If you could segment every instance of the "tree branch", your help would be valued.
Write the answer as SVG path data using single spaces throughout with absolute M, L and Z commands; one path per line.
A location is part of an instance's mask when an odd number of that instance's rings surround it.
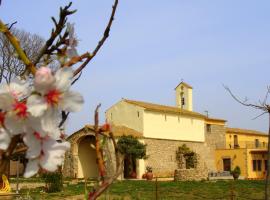
M 20 45 L 19 41 L 17 39 L 10 31 L 2 21 L 0 19 L 0 32 L 1 32 L 5 35 L 12 45 L 18 54 L 19 58 L 22 60 L 25 65 L 27 70 L 28 70 L 34 75 L 36 71 L 36 67 L 34 65 L 27 56 L 24 51 Z
M 241 100 L 235 96 L 227 86 L 223 85 L 223 87 L 227 90 L 234 100 L 243 105 L 249 107 L 253 107 L 253 108 L 262 110 L 268 112 L 268 110 L 266 106 L 260 106 L 255 104 L 247 103 L 246 104 L 246 100 L 244 101 Z
M 74 73 L 74 77 L 75 76 L 83 70 L 87 65 L 95 56 L 100 49 L 103 45 L 106 40 L 109 36 L 110 29 L 115 16 L 116 10 L 118 4 L 118 0 L 115 0 L 114 5 L 112 7 L 112 12 L 108 23 L 105 30 L 102 38 L 98 43 L 96 47 L 93 52 L 92 52 L 84 63 L 78 68 L 76 70 Z
M 55 18 L 52 17 L 52 20 L 55 26 L 55 29 L 52 29 L 50 38 L 47 40 L 44 46 L 39 53 L 39 54 L 34 61 L 34 64 L 37 64 L 45 53 L 46 53 L 48 49 L 53 43 L 57 36 L 60 35 L 65 25 L 67 20 L 67 16 L 75 13 L 76 11 L 77 10 L 70 11 L 69 8 L 71 7 L 72 3 L 71 1 L 67 6 L 64 7 L 64 10 L 61 6 L 60 9 L 59 20 L 60 21 L 56 22 Z

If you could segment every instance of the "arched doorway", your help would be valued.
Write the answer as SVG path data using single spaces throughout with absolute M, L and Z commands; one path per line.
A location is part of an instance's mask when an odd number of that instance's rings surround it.
M 93 148 L 95 144 L 95 137 L 91 135 L 89 135 L 80 139 L 79 143 L 78 144 L 78 159 L 79 157 L 78 164 L 78 178 L 97 178 L 98 176 L 98 167 L 96 163 L 96 156 L 95 149 Z

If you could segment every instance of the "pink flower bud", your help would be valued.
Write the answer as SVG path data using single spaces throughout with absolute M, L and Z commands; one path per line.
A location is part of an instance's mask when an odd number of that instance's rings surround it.
M 53 76 L 50 68 L 46 67 L 42 67 L 38 69 L 35 75 L 34 85 L 37 91 L 43 93 L 50 89 L 53 84 L 54 84 L 55 80 L 54 76 Z

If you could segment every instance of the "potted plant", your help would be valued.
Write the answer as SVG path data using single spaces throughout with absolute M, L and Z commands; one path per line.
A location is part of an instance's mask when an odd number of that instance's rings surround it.
M 146 175 L 145 176 L 147 180 L 152 180 L 153 178 L 152 167 L 151 166 L 147 166 L 146 169 Z
M 236 166 L 232 172 L 231 170 L 232 177 L 233 175 L 234 180 L 237 180 L 239 177 L 241 173 L 240 167 L 238 166 Z

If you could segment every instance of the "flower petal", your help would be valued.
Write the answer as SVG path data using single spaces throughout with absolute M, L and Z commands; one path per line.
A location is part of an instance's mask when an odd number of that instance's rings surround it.
M 15 115 L 12 113 L 8 113 L 5 118 L 4 124 L 7 130 L 9 130 L 9 131 L 11 135 L 15 135 L 23 133 L 26 131 L 26 123 L 25 123 L 26 121 L 22 119 L 20 119 Z
M 79 93 L 71 91 L 66 91 L 62 96 L 62 100 L 58 103 L 60 103 L 59 107 L 63 110 L 71 112 L 75 112 L 80 111 L 84 102 L 83 98 Z
M 24 177 L 27 178 L 28 178 L 34 175 L 38 172 L 39 168 L 38 163 L 39 160 L 37 159 L 33 159 L 35 160 L 28 160 L 28 162 L 25 170 Z
M 40 157 L 41 151 L 41 140 L 37 139 L 37 136 L 36 138 L 35 133 L 27 133 L 23 138 L 24 143 L 28 146 L 28 148 L 26 154 L 26 158 L 30 159 L 37 158 L 39 155 Z
M 11 110 L 12 109 L 12 105 L 14 102 L 14 97 L 9 93 L 0 93 L 0 109 L 7 111 Z
M 73 72 L 71 68 L 63 67 L 65 68 L 61 68 L 56 72 L 55 76 L 56 80 L 55 85 L 56 89 L 57 89 L 63 92 L 64 91 L 66 91 L 70 86 L 72 82 Z
M 47 108 L 48 108 L 48 106 L 44 98 L 38 95 L 31 95 L 27 100 L 27 102 L 28 112 L 32 114 L 32 116 L 37 117 L 42 116 Z
M 44 154 L 41 158 L 40 161 L 40 165 L 41 165 L 43 169 L 45 169 L 49 171 L 53 171 L 57 170 L 57 167 L 61 165 L 63 162 L 65 153 L 70 147 L 70 143 L 66 142 L 64 142 L 60 143 L 54 140 L 50 139 L 43 141 L 43 149 L 45 153 Z
M 60 122 L 59 115 L 58 111 L 55 109 L 48 109 L 45 113 L 41 119 L 41 125 L 43 130 L 48 133 L 51 137 L 55 139 L 59 139 L 60 135 L 60 131 L 58 126 Z
M 30 92 L 29 88 L 29 84 L 26 81 L 20 80 L 17 78 L 15 78 L 9 85 L 10 92 L 18 99 L 23 98 L 29 94 Z
M 6 131 L 5 129 L 1 128 L 0 129 L 0 149 L 5 150 L 7 149 L 9 145 L 11 140 L 10 136 Z

